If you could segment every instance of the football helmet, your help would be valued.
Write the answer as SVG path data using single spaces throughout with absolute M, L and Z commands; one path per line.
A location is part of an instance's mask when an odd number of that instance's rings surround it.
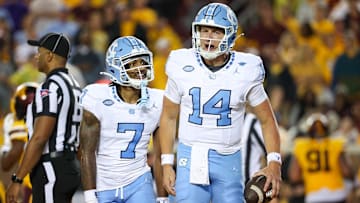
M 305 121 L 306 128 L 309 135 L 314 138 L 319 138 L 328 136 L 328 131 L 329 121 L 326 115 L 325 115 L 321 113 L 314 113 L 310 115 Z
M 33 100 L 35 95 L 36 89 L 39 86 L 38 83 L 32 82 L 25 82 L 27 83 L 23 83 L 17 87 L 11 99 L 10 106 L 10 111 L 15 114 L 17 119 L 24 119 L 26 115 L 26 113 L 27 105 L 31 103 Z
M 154 79 L 153 62 L 152 52 L 148 48 L 141 40 L 135 37 L 131 36 L 126 36 L 124 37 L 120 37 L 114 40 L 107 50 L 106 55 L 106 72 L 102 72 L 101 74 L 109 76 L 111 81 L 117 84 L 124 86 L 130 86 L 139 89 L 143 86 L 145 86 Z M 130 67 L 130 64 L 134 63 L 138 59 L 142 59 L 142 65 L 134 67 Z
M 201 8 L 197 14 L 192 24 L 192 45 L 200 55 L 206 59 L 213 59 L 222 54 L 229 52 L 235 44 L 236 36 L 238 28 L 238 22 L 237 17 L 231 8 L 224 4 L 218 3 L 211 3 Z M 200 40 L 207 40 L 214 41 L 214 39 L 208 39 L 200 37 L 200 26 L 208 26 L 220 28 L 224 30 L 224 35 L 223 39 L 221 39 L 217 50 L 215 51 L 204 50 L 200 45 Z

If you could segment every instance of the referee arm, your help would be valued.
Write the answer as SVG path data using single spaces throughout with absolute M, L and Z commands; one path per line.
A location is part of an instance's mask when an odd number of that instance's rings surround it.
M 50 137 L 56 123 L 56 118 L 49 116 L 40 116 L 35 118 L 33 135 L 29 141 L 25 150 L 24 157 L 17 170 L 15 174 L 16 174 L 17 178 L 22 179 L 28 174 L 39 161 L 43 151 L 45 145 Z M 7 202 L 10 202 L 16 200 L 20 190 L 21 189 L 20 184 L 15 183 L 11 183 L 8 190 L 7 198 Z
M 21 163 L 16 172 L 17 177 L 21 178 L 22 179 L 29 173 L 38 162 L 39 161 L 43 151 L 45 145 L 49 139 L 51 135 L 56 124 L 56 117 L 48 116 L 40 116 L 35 119 L 34 128 L 34 132 L 25 150 L 24 157 Z

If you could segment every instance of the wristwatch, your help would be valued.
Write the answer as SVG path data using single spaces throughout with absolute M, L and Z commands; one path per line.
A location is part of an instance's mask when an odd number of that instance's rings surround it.
M 23 179 L 20 178 L 16 176 L 15 172 L 13 175 L 12 173 L 11 179 L 13 183 L 17 183 L 22 184 L 23 183 Z

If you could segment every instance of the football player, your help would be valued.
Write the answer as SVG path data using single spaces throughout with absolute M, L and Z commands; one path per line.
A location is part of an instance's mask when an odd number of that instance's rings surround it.
M 238 25 L 237 17 L 228 5 L 217 3 L 210 3 L 201 8 L 192 24 L 192 30 L 193 48 L 175 50 L 170 53 L 166 66 L 166 73 L 168 77 L 164 99 L 162 115 L 160 121 L 160 129 L 161 159 L 163 167 L 163 181 L 165 189 L 171 194 L 176 196 L 175 201 L 179 203 L 184 202 L 203 202 L 224 203 L 243 202 L 243 186 L 241 163 L 241 134 L 246 103 L 252 106 L 257 117 L 261 123 L 264 134 L 265 145 L 268 152 L 267 161 L 267 166 L 260 170 L 257 175 L 264 174 L 267 178 L 264 188 L 266 192 L 271 182 L 274 191 L 273 196 L 277 196 L 279 192 L 281 177 L 280 139 L 276 121 L 269 101 L 263 86 L 265 72 L 261 58 L 252 54 L 237 52 L 231 50 L 235 42 Z M 178 115 L 179 119 L 178 135 L 179 142 L 177 149 L 177 162 L 176 177 L 173 167 L 174 158 L 173 149 Z
M 344 153 L 344 146 L 345 140 L 338 138 L 333 138 L 329 137 L 328 124 L 329 126 L 328 119 L 324 114 L 318 113 L 314 113 L 305 120 L 307 136 L 295 139 L 293 154 L 288 173 L 290 180 L 294 183 L 303 182 L 305 189 L 305 202 L 310 203 L 320 202 L 335 203 L 345 202 L 348 194 L 344 178 L 352 180 L 354 175 L 351 166 Z
M 30 104 L 33 100 L 35 93 L 38 84 L 34 82 L 27 82 L 18 86 L 11 99 L 10 106 L 11 113 L 7 114 L 4 120 L 4 134 L 5 144 L 2 148 L 2 153 L 3 153 L 1 158 L 2 168 L 5 171 L 9 171 L 16 163 L 20 161 L 23 155 L 24 147 L 28 139 L 28 135 L 27 128 L 25 122 L 25 118 L 28 104 Z M 30 202 L 31 190 L 31 185 L 29 175 L 24 178 L 23 187 L 24 185 L 23 202 Z
M 112 80 L 111 84 L 91 84 L 84 88 L 80 103 L 84 109 L 83 119 L 81 123 L 80 136 L 81 162 L 82 180 L 86 202 L 119 202 L 123 203 L 156 202 L 156 197 L 153 186 L 153 178 L 147 163 L 147 153 L 149 141 L 152 134 L 156 139 L 162 105 L 163 91 L 146 87 L 154 77 L 152 53 L 142 41 L 132 36 L 118 38 L 112 42 L 106 53 L 106 70 L 105 74 Z M 155 171 L 161 168 L 159 160 L 154 159 L 159 163 L 155 163 Z M 158 194 L 161 193 L 161 188 L 157 188 Z M 158 145 L 154 142 L 154 147 Z M 157 142 L 158 138 L 153 141 Z

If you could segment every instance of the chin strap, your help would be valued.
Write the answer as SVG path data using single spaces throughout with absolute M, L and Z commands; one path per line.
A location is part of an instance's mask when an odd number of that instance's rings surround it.
M 146 81 L 142 81 L 140 85 L 141 95 L 140 99 L 138 101 L 138 105 L 141 109 L 146 110 L 144 109 L 148 108 L 148 100 L 149 98 L 147 88 L 147 83 Z
M 236 37 L 234 41 L 234 42 L 239 38 L 246 35 L 244 34 L 246 33 L 241 33 L 237 36 Z

